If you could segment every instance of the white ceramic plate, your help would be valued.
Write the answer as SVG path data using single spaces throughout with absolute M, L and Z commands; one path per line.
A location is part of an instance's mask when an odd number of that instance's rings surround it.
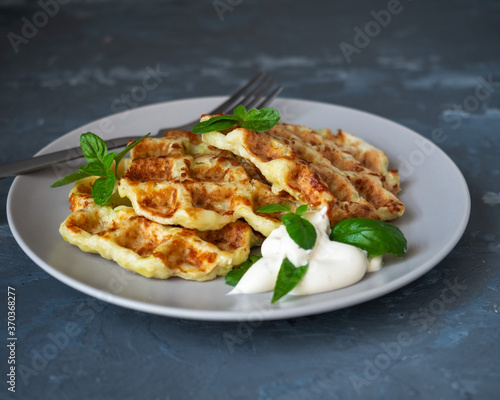
M 8 220 L 15 238 L 30 258 L 52 276 L 66 284 L 91 296 L 125 307 L 159 315 L 204 320 L 249 320 L 278 319 L 303 316 L 340 309 L 376 298 L 410 283 L 438 264 L 453 248 L 464 232 L 470 214 L 470 196 L 463 176 L 450 158 L 432 142 L 396 123 L 358 110 L 317 102 L 278 98 L 272 105 L 280 111 L 283 121 L 318 128 L 342 129 L 364 138 L 387 153 L 393 168 L 400 168 L 403 189 L 400 196 L 406 207 L 406 212 L 396 223 L 408 238 L 409 250 L 404 258 L 386 257 L 384 269 L 367 275 L 362 281 L 348 288 L 316 295 L 296 297 L 290 296 L 274 305 L 270 305 L 271 293 L 250 295 L 226 296 L 230 289 L 221 278 L 208 282 L 191 282 L 176 278 L 164 281 L 148 279 L 125 270 L 114 263 L 94 254 L 85 253 L 64 241 L 58 232 L 59 225 L 69 214 L 67 198 L 70 187 L 51 189 L 49 185 L 72 170 L 61 168 L 48 169 L 16 178 L 10 190 L 7 205 Z M 148 132 L 156 133 L 160 128 L 181 125 L 210 110 L 223 101 L 224 97 L 206 97 L 162 103 L 132 110 L 90 123 L 63 136 L 41 150 L 39 154 L 78 146 L 80 133 L 92 131 L 105 138 L 142 135 Z

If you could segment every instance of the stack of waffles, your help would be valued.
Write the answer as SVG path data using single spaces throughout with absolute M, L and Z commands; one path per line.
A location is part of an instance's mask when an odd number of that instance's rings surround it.
M 300 125 L 278 124 L 269 131 L 258 132 L 235 126 L 227 131 L 206 133 L 201 137 L 185 131 L 168 131 L 163 138 L 147 138 L 132 150 L 130 159 L 122 161 L 123 174 L 117 183 L 117 190 L 106 206 L 97 206 L 91 198 L 92 183 L 97 178 L 87 178 L 76 183 L 70 193 L 71 214 L 62 224 L 60 230 L 64 238 L 84 251 L 98 253 L 103 257 L 114 260 L 123 267 L 147 277 L 165 279 L 175 275 L 185 279 L 203 281 L 222 276 L 248 258 L 251 248 L 260 245 L 263 239 L 281 224 L 281 213 L 266 214 L 257 212 L 260 207 L 269 204 L 289 204 L 292 210 L 302 204 L 308 204 L 311 211 L 326 208 L 331 225 L 346 218 L 370 218 L 388 221 L 403 215 L 404 206 L 396 196 L 400 189 L 397 171 L 388 169 L 388 159 L 384 153 L 356 136 L 340 131 L 335 134 L 328 130 L 314 130 Z

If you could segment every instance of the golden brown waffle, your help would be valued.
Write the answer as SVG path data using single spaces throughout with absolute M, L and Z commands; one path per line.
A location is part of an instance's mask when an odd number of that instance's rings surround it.
M 131 151 L 132 162 L 129 170 L 120 180 L 118 188 L 119 194 L 129 199 L 136 213 L 158 223 L 166 225 L 179 225 L 183 227 L 202 231 L 220 229 L 226 225 L 241 218 L 245 219 L 255 230 L 267 236 L 280 225 L 280 220 L 274 215 L 254 213 L 263 205 L 277 203 L 291 204 L 294 208 L 296 202 L 290 195 L 282 191 L 272 192 L 270 184 L 264 180 L 254 166 L 236 157 L 231 153 L 210 147 L 203 143 L 199 136 L 183 131 L 168 131 L 165 138 L 153 139 L 147 138 Z
M 224 275 L 236 265 L 240 264 L 247 259 L 252 246 L 258 245 L 262 242 L 253 232 L 250 226 L 241 220 L 231 223 L 217 231 L 206 231 L 202 232 L 180 227 L 164 226 L 137 215 L 131 207 L 123 206 L 114 207 L 97 205 L 88 196 L 94 179 L 86 179 L 75 184 L 70 199 L 73 212 L 60 226 L 60 233 L 70 243 L 87 252 L 99 253 L 102 257 L 116 261 L 122 267 L 148 277 L 164 279 L 175 276 L 190 280 L 205 281 Z
M 400 180 L 397 170 L 389 170 L 389 161 L 386 155 L 382 150 L 378 149 L 360 138 L 339 129 L 335 136 L 330 129 L 321 129 L 316 131 L 319 134 L 326 140 L 334 143 L 345 152 L 349 154 L 361 163 L 365 167 L 381 175 L 385 178 L 384 183 L 385 188 L 396 195 L 400 190 Z
M 268 132 L 257 132 L 239 127 L 235 127 L 223 132 L 211 132 L 203 135 L 203 142 L 223 150 L 227 150 L 255 165 L 266 179 L 273 184 L 273 191 L 283 190 L 292 195 L 296 200 L 318 209 L 326 205 L 331 224 L 347 218 L 369 218 L 385 220 L 395 219 L 403 214 L 404 206 L 395 195 L 399 189 L 399 181 L 394 171 L 384 173 L 387 168 L 386 155 L 361 140 L 349 142 L 350 149 L 345 149 L 334 141 L 325 131 L 321 134 L 303 126 L 284 124 L 278 124 Z M 357 159 L 351 154 L 354 150 Z M 202 120 L 210 118 L 206 115 Z
M 91 194 L 92 192 L 92 184 L 99 178 L 96 176 L 91 176 L 77 181 L 73 186 L 69 194 L 70 210 L 73 211 L 84 208 L 88 205 L 95 202 L 94 201 Z M 106 204 L 112 208 L 124 205 L 127 206 L 131 206 L 130 201 L 126 198 L 121 198 L 116 191 L 116 185 L 115 187 L 115 191 Z M 121 163 L 129 164 L 130 159 L 124 159 Z
M 199 136 L 183 131 L 169 131 L 163 139 L 146 139 L 132 150 L 131 159 L 123 161 L 119 168 L 121 177 L 117 184 L 117 190 L 104 208 L 95 204 L 91 196 L 92 184 L 98 177 L 89 177 L 76 183 L 70 193 L 71 215 L 61 224 L 60 231 L 66 240 L 85 251 L 98 253 L 105 258 L 112 259 L 125 268 L 145 276 L 164 279 L 174 276 L 202 281 L 225 275 L 232 267 L 246 261 L 252 246 L 261 244 L 262 236 L 255 234 L 252 228 L 266 236 L 281 224 L 279 214 L 260 214 L 255 211 L 265 204 L 289 204 L 293 210 L 300 204 L 310 204 L 314 210 L 327 206 L 331 224 L 346 218 L 362 217 L 390 220 L 402 215 L 405 206 L 395 197 L 399 190 L 398 171 L 388 170 L 388 160 L 384 153 L 354 135 L 339 131 L 336 136 L 329 130 L 315 131 L 300 125 L 279 124 L 267 132 L 258 132 L 236 127 L 223 132 L 212 132 Z

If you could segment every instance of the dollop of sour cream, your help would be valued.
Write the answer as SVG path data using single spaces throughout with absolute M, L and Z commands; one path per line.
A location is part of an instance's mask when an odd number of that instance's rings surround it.
M 317 239 L 313 249 L 306 250 L 298 246 L 288 234 L 284 225 L 275 229 L 263 243 L 261 247 L 262 258 L 252 265 L 229 294 L 244 294 L 265 292 L 274 290 L 275 283 L 283 260 L 287 258 L 297 267 L 310 263 L 307 272 L 298 284 L 289 294 L 294 295 L 306 295 L 334 290 L 349 286 L 361 280 L 366 273 L 376 271 L 382 267 L 382 256 L 368 258 L 366 252 L 354 246 L 329 240 L 329 235 L 331 231 L 326 207 L 318 212 L 308 212 L 303 216 L 312 223 L 317 233 Z

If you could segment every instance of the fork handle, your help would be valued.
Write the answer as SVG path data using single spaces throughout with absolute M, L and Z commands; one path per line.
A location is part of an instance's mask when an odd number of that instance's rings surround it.
M 8 177 L 22 174 L 45 168 L 57 163 L 69 161 L 82 157 L 83 155 L 80 147 L 70 148 L 71 149 L 62 150 L 47 154 L 21 160 L 10 162 L 0 165 L 0 179 Z M 125 146 L 127 145 L 130 139 L 137 139 L 135 138 L 118 138 L 105 141 L 108 149 L 112 149 Z

